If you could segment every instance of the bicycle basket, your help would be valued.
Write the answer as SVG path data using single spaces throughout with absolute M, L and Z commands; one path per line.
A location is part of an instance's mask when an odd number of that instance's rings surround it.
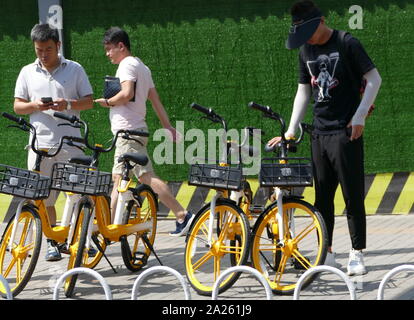
M 220 164 L 194 164 L 190 166 L 189 180 L 188 184 L 190 185 L 221 189 L 232 190 L 240 190 L 242 187 L 242 169 L 240 165 L 234 166 L 229 165 L 223 166 L 218 165 Z
M 263 158 L 259 175 L 260 185 L 264 187 L 280 187 L 287 186 L 292 187 L 309 186 L 313 186 L 313 174 L 311 160 L 308 158 Z
M 34 200 L 43 199 L 48 198 L 50 193 L 50 178 L 39 174 L 39 173 L 31 171 L 26 169 L 22 169 L 1 164 L 0 165 L 0 193 L 2 193 Z
M 111 187 L 112 179 L 111 173 L 102 172 L 90 167 L 78 164 L 57 162 L 53 164 L 52 179 L 52 183 L 51 188 L 57 190 L 82 194 L 93 195 L 101 195 L 108 194 Z

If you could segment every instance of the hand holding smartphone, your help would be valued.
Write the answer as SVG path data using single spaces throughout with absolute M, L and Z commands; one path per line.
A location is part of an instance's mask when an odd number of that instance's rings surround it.
M 43 104 L 49 104 L 53 102 L 53 99 L 50 97 L 42 97 L 41 100 Z

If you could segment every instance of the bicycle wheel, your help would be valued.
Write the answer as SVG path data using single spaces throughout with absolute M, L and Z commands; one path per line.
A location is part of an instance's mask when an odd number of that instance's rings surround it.
M 35 268 L 39 255 L 41 247 L 42 235 L 41 220 L 36 210 L 30 206 L 24 206 L 17 222 L 16 230 L 12 244 L 10 243 L 13 229 L 15 225 L 14 216 L 9 222 L 3 234 L 0 247 L 0 269 L 1 275 L 8 281 L 13 297 L 17 296 L 24 288 L 30 279 Z M 6 291 L 2 283 L 0 283 L 0 294 L 6 298 Z
M 88 253 L 85 247 L 87 238 L 91 215 L 91 207 L 88 201 L 84 201 L 80 206 L 75 228 L 74 234 L 69 248 L 70 255 L 67 270 L 80 267 L 85 264 L 85 262 L 88 258 Z M 74 275 L 67 278 L 64 285 L 64 290 L 66 297 L 71 297 L 77 280 L 77 275 Z
M 278 210 L 277 203 L 272 203 L 262 214 L 257 221 L 253 229 L 253 241 L 251 251 L 253 266 L 266 277 L 274 294 L 293 294 L 299 276 L 305 271 L 310 268 L 324 263 L 327 251 L 327 231 L 323 220 L 319 212 L 313 206 L 306 202 L 298 199 L 288 199 L 283 203 L 284 213 L 283 211 L 285 225 L 283 238 L 279 234 L 278 223 L 276 217 Z M 316 274 L 307 278 L 303 285 L 303 289 L 310 284 L 316 276 Z M 279 241 L 283 239 L 284 245 L 280 246 Z
M 133 189 L 134 200 L 129 201 L 123 219 L 123 224 L 133 224 L 148 223 L 150 224 L 150 228 L 144 231 L 140 231 L 132 234 L 123 236 L 120 240 L 122 257 L 125 265 L 129 270 L 134 272 L 139 270 L 146 265 L 151 252 L 150 248 L 142 237 L 146 237 L 151 246 L 154 244 L 156 234 L 157 222 L 157 200 L 155 194 L 149 186 L 141 184 L 135 189 Z
M 211 222 L 212 227 L 213 225 L 211 244 L 210 245 L 208 239 L 210 220 L 210 204 L 203 207 L 194 219 L 192 226 L 187 236 L 184 256 L 185 260 L 186 275 L 192 287 L 201 295 L 211 295 L 214 284 L 221 272 L 230 267 L 236 265 L 241 265 L 245 263 L 248 257 L 250 236 L 248 221 L 241 209 L 232 202 L 225 199 L 217 199 L 214 218 L 222 221 L 218 223 Z M 240 271 L 229 275 L 221 284 L 219 288 L 219 293 L 223 292 L 232 286 L 240 275 Z
M 107 241 L 99 231 L 97 226 L 96 215 L 95 213 L 95 218 L 93 222 L 93 227 L 92 238 L 89 243 L 90 247 L 88 252 L 84 259 L 82 266 L 91 269 L 95 268 L 102 258 L 107 246 Z M 99 209 L 101 212 L 105 225 L 109 225 L 111 223 L 110 200 L 108 196 L 97 197 L 96 201 L 100 201 Z M 98 206 L 97 207 L 97 203 L 93 209 L 96 210 Z M 98 244 L 94 243 L 97 242 Z

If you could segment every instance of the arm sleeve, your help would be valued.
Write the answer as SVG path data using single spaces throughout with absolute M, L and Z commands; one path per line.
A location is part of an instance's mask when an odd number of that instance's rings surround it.
M 370 107 L 374 102 L 380 87 L 382 80 L 376 68 L 374 68 L 362 76 L 367 80 L 366 84 L 365 91 L 359 106 L 352 119 L 352 125 L 365 125 L 365 119 L 368 113 Z
M 293 109 L 288 130 L 285 134 L 285 137 L 294 136 L 299 124 L 303 119 L 306 113 L 307 108 L 311 95 L 311 89 L 310 84 L 299 84 L 297 92 L 294 101 Z

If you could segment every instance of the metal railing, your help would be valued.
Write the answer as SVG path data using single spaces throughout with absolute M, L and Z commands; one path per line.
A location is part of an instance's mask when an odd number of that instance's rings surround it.
M 235 266 L 227 269 L 222 273 L 220 275 L 215 282 L 213 287 L 212 296 L 212 300 L 217 300 L 218 293 L 219 287 L 221 283 L 230 273 L 237 272 L 246 272 L 251 274 L 255 276 L 260 283 L 262 284 L 265 289 L 266 295 L 267 300 L 272 300 L 272 292 L 270 287 L 267 281 L 261 273 L 255 269 L 251 267 L 245 266 Z
M 414 271 L 414 265 L 402 265 L 394 268 L 385 275 L 380 284 L 379 287 L 377 296 L 377 300 L 384 300 L 384 290 L 386 285 L 391 278 L 392 277 L 398 273 L 399 273 L 403 271 Z
M 70 269 L 60 276 L 54 288 L 53 299 L 54 300 L 59 300 L 59 292 L 62 285 L 66 279 L 67 278 L 75 274 L 87 274 L 95 278 L 99 281 L 103 288 L 105 293 L 106 300 L 112 300 L 112 295 L 111 290 L 105 279 L 97 272 L 91 269 L 82 267 L 77 267 L 79 268 Z
M 303 274 L 302 275 L 297 282 L 294 292 L 293 300 L 299 300 L 299 297 L 300 293 L 303 283 L 307 277 L 313 275 L 311 274 L 319 273 L 325 271 L 333 273 L 341 277 L 345 282 L 348 288 L 350 294 L 351 300 L 356 300 L 356 297 L 355 288 L 352 282 L 347 275 L 340 270 L 330 266 L 323 265 L 319 266 L 313 267 L 309 269 Z
M 186 282 L 186 281 L 182 275 L 174 269 L 164 266 L 155 266 L 146 270 L 141 274 L 138 277 L 135 281 L 133 287 L 131 296 L 131 300 L 136 300 L 138 295 L 138 291 L 144 279 L 150 275 L 154 274 L 155 273 L 166 272 L 171 274 L 175 276 L 180 282 L 184 290 L 186 300 L 191 300 L 191 296 L 190 291 Z
M 13 296 L 8 282 L 1 274 L 0 276 L 0 280 L 4 287 L 5 288 L 7 300 L 13 300 Z

